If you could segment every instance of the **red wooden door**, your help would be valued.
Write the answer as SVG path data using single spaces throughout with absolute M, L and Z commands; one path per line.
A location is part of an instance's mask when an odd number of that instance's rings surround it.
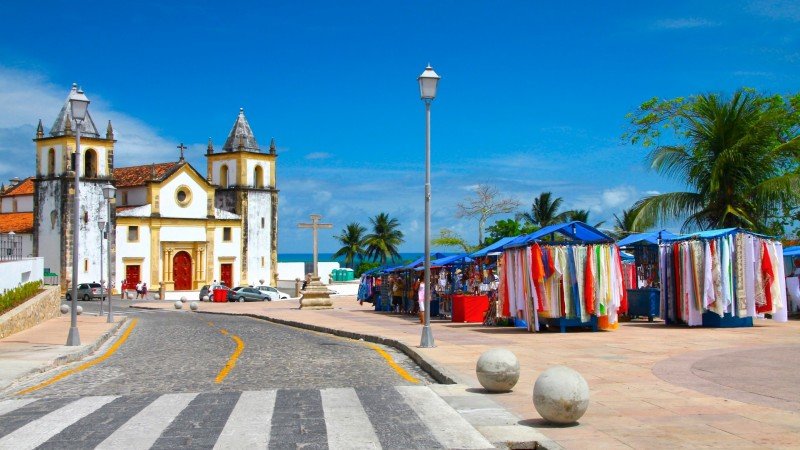
M 121 287 L 124 289 L 130 289 L 135 287 L 140 280 L 140 265 L 127 265 L 125 273 L 125 286 Z
M 220 268 L 221 274 L 221 282 L 230 288 L 233 287 L 232 280 L 233 280 L 232 275 L 232 264 L 228 263 L 226 264 L 221 264 Z
M 174 290 L 192 290 L 192 264 L 190 255 L 184 251 L 179 251 L 173 258 L 173 268 Z

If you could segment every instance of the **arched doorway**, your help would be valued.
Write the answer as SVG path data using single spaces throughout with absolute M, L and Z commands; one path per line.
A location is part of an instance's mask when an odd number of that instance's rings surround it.
M 228 186 L 228 166 L 226 165 L 222 165 L 220 169 L 220 187 L 225 188 L 229 187 Z
M 51 148 L 50 148 L 48 152 L 48 156 L 47 173 L 48 176 L 52 176 L 55 175 L 55 149 Z
M 85 155 L 84 176 L 88 178 L 97 178 L 97 156 L 96 152 L 92 149 L 86 149 Z
M 192 290 L 192 262 L 191 257 L 187 251 L 179 251 L 173 258 L 173 270 L 174 290 Z
M 256 166 L 254 170 L 254 187 L 259 188 L 263 188 L 264 186 L 263 175 L 263 170 L 260 166 Z

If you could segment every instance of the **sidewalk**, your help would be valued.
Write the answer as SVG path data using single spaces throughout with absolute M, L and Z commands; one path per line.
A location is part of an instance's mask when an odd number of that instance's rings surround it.
M 482 392 L 474 372 L 475 364 L 481 353 L 493 347 L 506 347 L 518 356 L 522 371 L 519 383 L 512 393 L 491 395 L 492 399 L 524 419 L 522 423 L 532 427 L 565 448 L 648 448 L 745 447 L 798 448 L 800 442 L 800 321 L 794 320 L 782 325 L 759 319 L 755 327 L 731 329 L 674 328 L 658 323 L 634 322 L 621 324 L 619 330 L 606 332 L 530 333 L 517 329 L 435 321 L 432 325 L 437 348 L 419 349 L 420 327 L 415 318 L 374 312 L 367 304 L 362 306 L 350 299 L 334 299 L 334 310 L 298 310 L 296 302 L 242 303 L 200 303 L 200 311 L 209 312 L 257 315 L 274 320 L 382 337 L 405 345 L 455 380 Z M 589 384 L 592 396 L 589 409 L 577 426 L 557 427 L 546 424 L 532 406 L 532 389 L 536 378 L 544 369 L 557 364 L 569 366 L 581 373 Z M 174 309 L 172 302 L 137 303 L 137 307 Z
M 113 324 L 108 324 L 106 316 L 80 315 L 76 318 L 82 345 L 78 346 L 65 346 L 70 325 L 69 314 L 51 319 L 33 327 L 0 340 L 0 393 L 11 385 L 17 380 L 32 374 L 45 371 L 53 367 L 76 361 L 90 354 L 98 348 L 126 321 L 126 317 L 117 316 Z

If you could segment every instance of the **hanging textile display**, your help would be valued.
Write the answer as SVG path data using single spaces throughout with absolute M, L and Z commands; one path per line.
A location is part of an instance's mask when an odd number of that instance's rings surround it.
M 563 331 L 568 327 L 584 327 L 614 329 L 617 325 L 619 312 L 627 308 L 627 295 L 623 280 L 623 267 L 619 249 L 608 236 L 581 222 L 569 222 L 564 224 L 547 227 L 511 242 L 504 250 L 499 263 L 501 310 L 514 318 L 525 322 L 529 331 L 539 331 L 542 324 L 558 327 Z M 570 240 L 555 240 L 552 236 L 556 231 Z M 551 235 L 549 241 L 541 238 Z
M 754 316 L 768 313 L 776 321 L 783 322 L 787 320 L 788 305 L 786 298 L 782 245 L 778 241 L 740 229 L 731 228 L 697 233 L 692 235 L 665 240 L 659 248 L 661 295 L 661 314 L 667 323 L 681 323 L 690 326 L 729 327 L 752 326 Z

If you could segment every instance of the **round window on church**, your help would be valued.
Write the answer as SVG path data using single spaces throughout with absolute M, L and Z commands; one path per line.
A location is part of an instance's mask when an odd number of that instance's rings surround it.
M 191 191 L 188 186 L 182 185 L 177 188 L 175 194 L 175 199 L 178 205 L 185 207 L 191 203 L 192 197 Z

